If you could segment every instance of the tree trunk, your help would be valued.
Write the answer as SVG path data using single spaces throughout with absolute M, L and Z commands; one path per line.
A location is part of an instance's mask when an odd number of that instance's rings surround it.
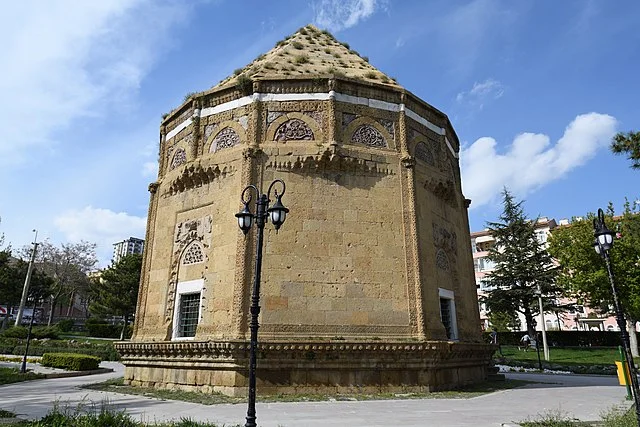
M 71 317 L 73 311 L 74 303 L 75 291 L 72 291 L 70 296 L 69 305 L 68 309 L 67 310 L 66 317 Z
M 50 310 L 48 319 L 47 326 L 51 326 L 53 320 L 55 307 L 57 302 L 57 295 L 56 297 L 52 296 L 51 299 L 50 306 Z
M 561 326 L 562 324 L 560 320 L 559 313 L 560 312 L 556 311 L 556 316 L 558 324 L 558 330 L 561 331 L 562 331 L 562 326 Z
M 533 339 L 535 336 L 535 322 L 534 317 L 529 307 L 525 307 L 524 312 L 527 330 L 528 335 Z
M 636 331 L 636 323 L 637 323 L 635 319 L 627 319 L 627 327 L 629 335 L 630 343 L 631 350 L 633 357 L 639 357 L 638 345 L 638 341 Z

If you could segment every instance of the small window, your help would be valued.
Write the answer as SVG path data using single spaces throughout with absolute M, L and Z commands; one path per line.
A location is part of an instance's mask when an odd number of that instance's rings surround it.
M 180 295 L 178 333 L 178 337 L 194 337 L 195 335 L 199 317 L 200 293 L 194 293 L 192 294 L 184 294 Z

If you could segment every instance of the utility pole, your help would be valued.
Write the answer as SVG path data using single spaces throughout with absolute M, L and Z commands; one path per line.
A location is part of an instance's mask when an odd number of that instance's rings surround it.
M 541 328 L 543 341 L 543 345 L 545 361 L 549 361 L 549 350 L 547 342 L 546 331 L 546 325 L 544 317 L 542 294 L 540 283 L 537 283 L 537 291 L 539 306 L 541 321 Z
M 20 304 L 16 318 L 15 326 L 19 326 L 21 323 L 24 309 L 29 291 L 30 282 L 37 249 L 37 230 L 34 229 L 35 235 L 33 244 L 33 248 L 26 276 L 22 295 Z M 33 312 L 32 317 L 34 316 L 35 312 Z

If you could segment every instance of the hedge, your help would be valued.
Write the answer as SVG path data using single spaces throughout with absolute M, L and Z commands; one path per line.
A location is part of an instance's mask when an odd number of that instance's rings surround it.
M 31 338 L 43 339 L 46 338 L 51 339 L 55 339 L 59 338 L 59 330 L 55 327 L 32 327 Z M 4 330 L 0 336 L 8 338 L 15 338 L 26 339 L 28 334 L 28 328 L 23 326 L 15 326 Z
M 620 337 L 620 333 L 615 331 L 559 331 L 555 330 L 546 332 L 549 345 L 555 347 L 616 347 L 621 344 Z M 499 345 L 519 345 L 522 337 L 527 331 L 522 331 L 518 332 L 497 332 L 497 339 Z M 484 332 L 483 335 L 485 342 L 491 342 L 491 332 Z
M 37 340 L 35 339 L 30 342 L 29 355 L 34 356 L 39 356 L 48 352 L 88 354 L 100 357 L 103 360 L 108 360 L 115 361 L 119 360 L 119 356 L 112 343 L 107 341 L 103 344 L 68 341 L 66 340 Z M 26 340 L 11 338 L 0 338 L 0 354 L 6 354 L 23 355 L 25 350 Z
M 98 357 L 80 354 L 70 353 L 44 353 L 40 365 L 49 367 L 80 371 L 94 370 L 98 369 L 100 361 Z
M 48 353 L 62 353 L 94 356 L 104 360 L 115 361 L 119 360 L 119 355 L 115 349 L 103 349 L 105 350 L 86 348 L 62 347 L 38 347 L 30 345 L 29 348 L 28 356 L 42 356 Z M 23 345 L 19 345 L 14 348 L 11 354 L 18 355 L 23 355 L 26 347 Z
M 107 323 L 86 322 L 85 327 L 88 332 L 89 336 L 93 337 L 106 338 L 118 338 L 120 337 L 123 325 L 114 325 Z M 125 330 L 125 338 L 130 338 L 132 333 L 132 328 L 129 324 Z

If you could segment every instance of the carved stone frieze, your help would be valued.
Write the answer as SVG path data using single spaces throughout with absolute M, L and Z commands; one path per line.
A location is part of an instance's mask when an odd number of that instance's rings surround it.
M 445 271 L 453 270 L 453 274 L 457 276 L 456 266 L 455 265 L 458 251 L 457 244 L 457 236 L 455 232 L 450 231 L 446 228 L 434 222 L 432 225 L 433 239 L 433 243 L 436 250 L 436 266 Z
M 225 127 L 216 135 L 211 144 L 210 148 L 210 152 L 216 152 L 222 149 L 230 148 L 236 145 L 240 144 L 240 137 L 235 130 L 230 127 Z
M 387 147 L 387 143 L 385 139 L 381 133 L 374 127 L 367 124 L 365 124 L 358 127 L 351 137 L 351 142 L 359 143 L 371 147 L 378 148 L 382 148 Z
M 428 190 L 436 196 L 444 201 L 453 208 L 457 208 L 458 204 L 457 193 L 453 181 L 449 180 L 431 179 L 427 179 L 424 184 L 424 188 Z
M 297 119 L 290 119 L 279 126 L 275 133 L 274 139 L 277 141 L 300 140 L 314 140 L 314 133 L 304 121 Z
M 333 153 L 328 150 L 321 155 L 302 157 L 294 157 L 289 160 L 270 161 L 265 167 L 278 170 L 297 171 L 311 173 L 330 171 L 342 171 L 370 175 L 391 175 L 395 173 L 386 164 L 382 164 L 340 154 Z
M 166 191 L 165 195 L 173 195 L 180 192 L 207 184 L 220 177 L 234 172 L 234 169 L 230 166 L 223 166 L 221 169 L 219 165 L 215 165 L 204 167 L 200 164 L 196 164 L 185 168 L 180 175 L 171 182 Z

